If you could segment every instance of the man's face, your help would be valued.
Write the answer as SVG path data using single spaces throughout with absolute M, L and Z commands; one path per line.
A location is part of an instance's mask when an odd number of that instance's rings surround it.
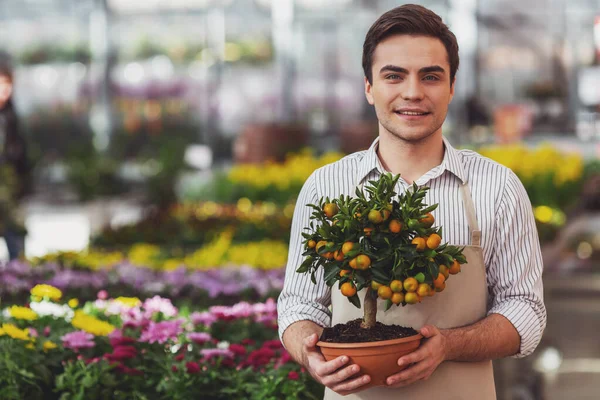
M 4 105 L 7 102 L 11 95 L 13 86 L 11 81 L 8 77 L 0 75 L 0 107 Z
M 381 129 L 379 134 L 389 134 L 404 141 L 417 143 L 435 134 L 441 134 L 441 127 L 445 119 L 449 104 L 454 96 L 454 84 L 450 85 L 450 67 L 446 50 L 440 39 L 424 36 L 394 35 L 380 42 L 374 51 L 372 63 L 372 85 L 365 77 L 365 88 L 366 96 L 370 104 L 374 105 Z

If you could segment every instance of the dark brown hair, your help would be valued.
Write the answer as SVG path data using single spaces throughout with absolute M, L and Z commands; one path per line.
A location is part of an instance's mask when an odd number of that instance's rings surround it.
M 443 43 L 446 49 L 450 66 L 450 81 L 452 86 L 459 65 L 458 44 L 455 36 L 437 14 L 430 10 L 422 6 L 413 4 L 405 4 L 389 11 L 380 16 L 371 27 L 366 35 L 363 47 L 363 55 L 362 62 L 364 73 L 371 85 L 373 83 L 372 76 L 372 60 L 375 49 L 380 42 L 393 35 L 402 34 L 420 36 L 427 36 L 437 38 Z

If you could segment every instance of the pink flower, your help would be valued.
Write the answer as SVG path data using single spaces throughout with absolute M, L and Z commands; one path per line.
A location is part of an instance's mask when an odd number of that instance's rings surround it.
M 164 298 L 157 295 L 150 299 L 146 299 L 143 305 L 145 311 L 144 316 L 147 318 L 151 318 L 153 314 L 159 312 L 168 317 L 172 317 L 177 315 L 178 311 L 172 304 L 170 299 Z
M 94 336 L 90 333 L 83 331 L 76 331 L 65 334 L 61 338 L 64 347 L 72 349 L 76 351 L 83 348 L 91 348 L 95 346 L 95 344 L 93 340 Z
M 122 346 L 134 344 L 137 342 L 136 339 L 129 337 L 117 337 L 115 338 L 110 338 L 110 342 L 112 347 L 115 348 L 119 346 Z
M 172 365 L 171 369 L 173 372 L 177 372 L 178 370 L 177 366 L 176 365 Z
M 185 353 L 181 353 L 174 357 L 175 361 L 180 361 L 184 360 L 185 356 Z
M 126 345 L 127 346 L 118 346 L 114 348 L 113 353 L 103 355 L 108 361 L 121 361 L 133 358 L 137 355 L 137 350 L 135 347 Z
M 101 300 L 106 300 L 108 297 L 108 292 L 105 290 L 100 290 L 97 294 L 97 298 Z
M 203 349 L 199 352 L 204 356 L 203 361 L 206 361 L 211 359 L 214 358 L 222 357 L 227 358 L 232 358 L 234 355 L 231 351 L 227 349 L 212 348 L 210 349 Z
M 251 346 L 255 344 L 256 343 L 255 340 L 247 338 L 245 339 L 243 339 L 241 343 L 243 345 L 247 345 Z
M 267 348 L 275 350 L 283 348 L 281 341 L 276 339 L 274 340 L 269 340 L 264 342 L 262 346 L 263 348 Z
M 288 374 L 288 379 L 293 380 L 298 380 L 299 378 L 299 374 L 295 371 L 290 371 Z
M 198 313 L 200 312 L 195 312 L 190 315 L 190 318 L 194 325 L 204 325 L 208 327 L 217 320 L 217 317 L 212 314 L 213 313 L 208 312 Z
M 171 321 L 163 321 L 158 323 L 151 321 L 149 325 L 145 331 L 143 331 L 139 340 L 141 342 L 155 343 L 156 342 L 162 344 L 169 340 L 175 340 L 183 331 L 182 325 L 183 321 L 181 320 L 175 320 Z
M 47 326 L 45 327 L 43 332 L 44 336 L 48 337 L 50 335 L 51 331 L 51 330 L 50 326 Z
M 31 327 L 29 327 L 28 330 L 31 337 L 36 338 L 39 336 L 39 335 L 36 329 Z
M 229 350 L 236 355 L 242 355 L 246 354 L 246 349 L 244 346 L 237 344 L 232 344 L 229 346 Z
M 194 362 L 191 361 L 186 363 L 186 369 L 188 373 L 193 374 L 200 372 L 200 368 L 198 364 L 195 362 Z
M 203 332 L 192 332 L 187 335 L 188 339 L 197 344 L 201 345 L 211 340 L 212 338 L 210 334 Z

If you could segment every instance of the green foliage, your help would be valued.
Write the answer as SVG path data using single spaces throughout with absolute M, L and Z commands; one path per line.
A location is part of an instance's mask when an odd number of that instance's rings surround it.
M 399 176 L 383 174 L 378 181 L 369 181 L 362 191 L 358 187 L 354 197 L 342 195 L 338 199 L 321 198 L 318 205 L 308 204 L 313 210 L 309 227 L 303 234 L 305 249 L 303 254 L 306 258 L 296 271 L 300 273 L 310 273 L 314 283 L 316 273 L 322 268 L 324 281 L 331 287 L 335 282 L 352 282 L 358 290 L 371 287 L 372 281 L 387 285 L 393 280 L 403 280 L 409 277 L 424 276 L 420 281 L 432 285 L 439 273 L 439 264 L 450 265 L 456 259 L 460 263 L 466 262 L 461 249 L 444 243 L 438 247 L 420 250 L 411 242 L 416 238 L 425 238 L 435 234 L 442 236 L 442 228 L 434 227 L 425 220 L 430 212 L 437 208 L 437 204 L 429 206 L 423 203 L 428 187 L 419 187 L 415 184 L 404 193 L 397 195 L 395 189 Z M 342 247 L 347 241 L 359 244 L 344 254 L 342 259 L 335 259 L 330 255 L 342 252 Z M 371 262 L 370 266 L 362 268 L 357 263 L 360 257 L 368 256 Z M 401 231 L 391 232 L 389 223 L 394 220 L 401 224 Z M 324 210 L 332 204 L 336 206 L 331 209 L 337 209 L 337 214 L 328 216 Z M 360 307 L 358 294 L 348 298 L 355 306 Z M 316 248 L 308 246 L 311 241 L 317 242 Z M 352 271 L 342 277 L 341 270 Z M 319 242 L 327 244 L 319 246 Z

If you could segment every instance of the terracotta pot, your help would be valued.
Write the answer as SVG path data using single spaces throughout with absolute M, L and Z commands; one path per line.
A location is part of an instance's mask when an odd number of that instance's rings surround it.
M 320 347 L 322 353 L 327 361 L 329 361 L 339 356 L 344 355 L 350 358 L 350 363 L 354 363 L 360 366 L 361 370 L 361 374 L 368 374 L 371 378 L 370 383 L 365 388 L 376 386 L 384 386 L 386 378 L 403 370 L 406 366 L 398 367 L 397 362 L 400 357 L 413 351 L 419 347 L 422 337 L 421 333 L 413 336 L 403 338 L 383 341 L 360 343 L 331 343 L 319 341 L 316 345 Z

